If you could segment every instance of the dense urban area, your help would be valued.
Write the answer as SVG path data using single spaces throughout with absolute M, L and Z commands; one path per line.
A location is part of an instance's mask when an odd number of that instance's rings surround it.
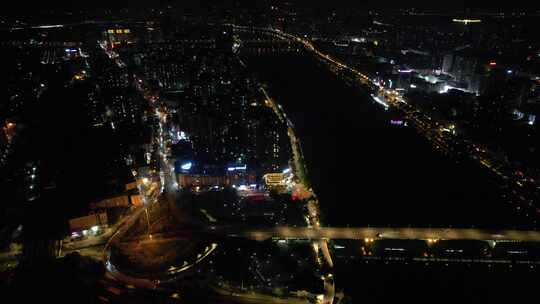
M 63 303 L 345 303 L 425 300 L 428 292 L 450 301 L 518 301 L 534 294 L 540 260 L 540 71 L 539 10 L 467 9 L 460 10 L 333 8 L 269 1 L 250 3 L 232 0 L 229 4 L 158 6 L 152 8 L 66 9 L 7 12 L 0 17 L 0 60 L 2 64 L 0 103 L 0 293 L 24 302 L 35 298 Z

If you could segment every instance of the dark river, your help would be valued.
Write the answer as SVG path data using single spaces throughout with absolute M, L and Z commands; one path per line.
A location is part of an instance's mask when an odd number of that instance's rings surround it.
M 498 188 L 488 175 L 477 165 L 465 162 L 456 163 L 433 148 L 431 144 L 411 127 L 395 126 L 390 124 L 390 120 L 398 118 L 398 113 L 393 113 L 374 103 L 366 93 L 348 87 L 325 69 L 317 65 L 314 59 L 307 55 L 287 54 L 283 55 L 243 56 L 244 61 L 262 82 L 266 83 L 273 98 L 282 105 L 295 125 L 297 135 L 301 139 L 310 181 L 320 199 L 324 223 L 334 226 L 395 226 L 510 227 L 519 226 L 519 219 L 510 205 L 501 199 Z

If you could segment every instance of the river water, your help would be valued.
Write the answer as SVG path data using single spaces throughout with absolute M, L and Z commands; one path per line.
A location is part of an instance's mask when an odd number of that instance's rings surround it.
M 335 226 L 372 226 L 493 227 L 518 228 L 522 221 L 510 204 L 501 199 L 498 188 L 489 175 L 476 165 L 468 162 L 457 163 L 435 150 L 432 145 L 411 127 L 391 125 L 390 120 L 399 118 L 398 114 L 387 110 L 372 101 L 366 93 L 348 87 L 323 67 L 319 67 L 311 56 L 303 53 L 256 56 L 242 56 L 248 67 L 262 82 L 267 84 L 270 95 L 281 104 L 294 124 L 296 132 L 302 143 L 310 181 L 320 200 L 324 224 Z

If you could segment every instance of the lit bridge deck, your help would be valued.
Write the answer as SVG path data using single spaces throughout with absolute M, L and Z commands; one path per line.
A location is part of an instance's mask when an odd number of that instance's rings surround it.
M 246 230 L 228 234 L 230 236 L 235 236 L 244 237 L 257 240 L 263 240 L 271 238 L 292 239 L 375 239 L 379 238 L 388 239 L 409 239 L 426 240 L 430 239 L 449 240 L 517 241 L 540 242 L 540 231 L 506 230 L 490 230 L 459 228 L 378 228 L 374 227 L 362 228 L 334 228 L 330 227 L 312 228 L 276 227 L 275 228 Z

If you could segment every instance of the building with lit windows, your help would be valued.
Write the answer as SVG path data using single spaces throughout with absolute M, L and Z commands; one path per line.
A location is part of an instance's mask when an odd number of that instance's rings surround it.
M 107 28 L 103 33 L 104 38 L 111 44 L 109 45 L 117 45 L 123 43 L 129 43 L 133 42 L 133 36 L 130 29 L 124 28 Z

